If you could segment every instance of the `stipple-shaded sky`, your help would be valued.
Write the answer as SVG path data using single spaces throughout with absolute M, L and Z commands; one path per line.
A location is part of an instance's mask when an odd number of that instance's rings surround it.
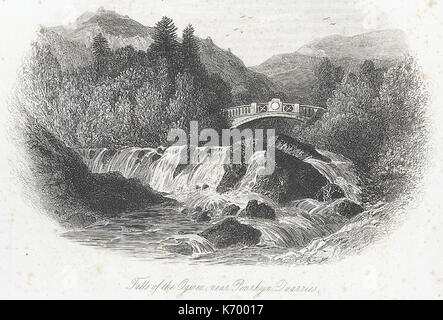
M 30 19 L 47 27 L 72 22 L 85 11 L 95 11 L 100 7 L 126 15 L 146 25 L 152 26 L 164 15 L 172 17 L 180 31 L 190 22 L 194 25 L 197 35 L 204 38 L 210 36 L 216 44 L 225 49 L 229 48 L 249 66 L 258 64 L 275 54 L 292 52 L 313 39 L 333 34 L 352 35 L 373 30 L 393 27 L 387 17 L 379 11 L 372 1 L 320 0 L 157 0 L 109 1 L 87 0 L 74 1 L 44 0 L 5 1 L 3 7 L 20 5 L 25 19 Z

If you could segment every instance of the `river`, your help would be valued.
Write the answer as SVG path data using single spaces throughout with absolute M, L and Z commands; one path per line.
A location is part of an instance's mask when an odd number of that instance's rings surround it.
M 349 222 L 347 218 L 331 213 L 332 204 L 320 202 L 312 199 L 301 199 L 282 206 L 263 196 L 250 191 L 257 178 L 257 172 L 263 167 L 265 156 L 263 150 L 254 154 L 245 175 L 232 191 L 222 194 L 215 191 L 224 174 L 223 164 L 229 155 L 228 148 L 222 147 L 211 147 L 208 151 L 207 159 L 199 164 L 185 166 L 181 171 L 177 173 L 182 147 L 170 147 L 160 154 L 157 149 L 132 147 L 115 151 L 107 149 L 87 149 L 79 151 L 88 167 L 95 173 L 118 171 L 128 178 L 137 178 L 144 184 L 179 201 L 181 206 L 156 205 L 144 211 L 125 213 L 118 217 L 99 221 L 81 230 L 65 232 L 62 236 L 87 245 L 114 250 L 136 259 L 145 260 L 160 259 L 170 262 L 186 259 L 192 262 L 218 264 L 242 264 L 275 263 L 276 258 L 294 250 L 301 250 L 316 240 L 330 235 L 338 231 Z M 250 199 L 256 199 L 273 207 L 276 211 L 276 220 L 238 218 L 239 222 L 250 225 L 261 231 L 262 235 L 259 245 L 248 247 L 235 247 L 224 249 L 217 249 L 207 240 L 197 234 L 225 218 L 220 215 L 221 210 L 226 204 L 233 203 L 243 208 Z M 313 166 L 332 183 L 339 185 L 350 200 L 360 202 L 360 192 L 358 178 L 351 162 L 340 156 L 329 152 L 317 150 L 331 159 L 331 163 L 308 157 L 305 161 Z M 215 213 L 209 222 L 196 222 L 187 214 L 182 213 L 182 208 L 195 208 L 199 206 Z

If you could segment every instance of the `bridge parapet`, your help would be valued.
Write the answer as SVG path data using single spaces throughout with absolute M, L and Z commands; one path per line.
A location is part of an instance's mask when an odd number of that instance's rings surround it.
M 293 103 L 289 103 L 281 102 L 280 99 L 273 99 L 266 103 L 252 103 L 249 105 L 244 105 L 233 107 L 226 109 L 227 116 L 231 119 L 235 119 L 241 117 L 246 117 L 255 115 L 260 114 L 269 114 L 269 117 L 272 117 L 273 115 L 281 117 L 287 114 L 293 116 L 297 115 L 301 118 L 309 118 L 313 116 L 320 110 L 324 110 L 323 108 L 310 105 L 304 105 Z

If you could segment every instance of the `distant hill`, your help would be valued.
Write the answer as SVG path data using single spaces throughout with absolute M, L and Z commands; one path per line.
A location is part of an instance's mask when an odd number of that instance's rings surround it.
M 303 46 L 295 52 L 291 53 L 275 55 L 259 65 L 251 68 L 253 70 L 261 73 L 267 76 L 279 86 L 283 88 L 284 92 L 291 98 L 302 97 L 308 97 L 311 88 L 315 80 L 314 71 L 316 67 L 323 57 L 327 57 L 335 64 L 341 66 L 347 71 L 352 71 L 356 72 L 365 59 L 369 59 L 374 61 L 376 67 L 388 67 L 394 65 L 408 52 L 404 33 L 399 30 L 382 30 L 349 37 L 334 35 L 319 39 L 311 42 Z
M 109 10 L 100 9 L 96 12 L 87 12 L 78 17 L 74 24 L 67 26 L 61 26 L 46 28 L 42 28 L 40 40 L 49 43 L 53 49 L 53 52 L 60 62 L 63 68 L 72 68 L 84 65 L 92 62 L 92 55 L 91 46 L 94 38 L 98 33 L 102 33 L 109 43 L 111 48 L 115 49 L 129 45 L 138 50 L 147 50 L 153 42 L 154 27 L 145 26 L 138 22 Z M 217 74 L 232 87 L 232 92 L 236 101 L 253 99 L 266 101 L 282 89 L 277 86 L 264 75 L 248 69 L 241 60 L 228 50 L 224 50 L 214 44 L 210 38 L 198 40 L 200 47 L 200 57 L 208 72 Z

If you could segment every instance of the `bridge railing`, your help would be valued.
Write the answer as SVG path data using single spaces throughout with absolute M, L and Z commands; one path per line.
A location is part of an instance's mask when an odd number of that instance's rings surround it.
M 303 117 L 311 117 L 315 115 L 319 110 L 324 110 L 324 108 L 314 106 L 310 105 L 306 105 L 286 103 L 282 103 L 281 110 L 277 111 L 273 111 L 269 110 L 269 103 L 253 103 L 249 105 L 244 105 L 233 107 L 227 108 L 225 111 L 229 119 L 230 118 L 235 118 L 250 115 L 262 113 L 273 113 L 271 112 L 297 114 Z
M 238 106 L 229 108 L 225 110 L 229 118 L 232 118 L 254 113 L 251 109 L 251 105 L 241 105 L 243 106 Z

